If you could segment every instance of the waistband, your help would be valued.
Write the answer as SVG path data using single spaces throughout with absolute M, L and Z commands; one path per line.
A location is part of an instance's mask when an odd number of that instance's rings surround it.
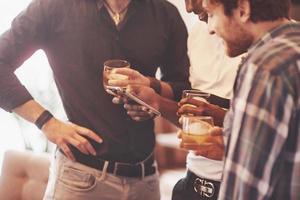
M 198 176 L 192 172 L 188 170 L 187 173 L 186 177 L 188 181 L 188 185 L 193 188 L 195 192 L 199 194 L 199 200 L 217 200 L 220 187 L 220 182 L 204 178 Z
M 154 166 L 154 155 L 152 152 L 146 159 L 137 163 L 131 164 L 133 163 L 126 163 L 113 161 L 105 160 L 98 158 L 90 156 L 86 156 L 80 155 L 76 156 L 76 161 L 87 166 L 91 167 L 100 171 L 104 171 L 104 170 L 109 173 L 113 174 L 116 176 L 128 177 L 137 178 L 143 178 L 146 176 L 152 175 L 156 173 L 156 166 Z

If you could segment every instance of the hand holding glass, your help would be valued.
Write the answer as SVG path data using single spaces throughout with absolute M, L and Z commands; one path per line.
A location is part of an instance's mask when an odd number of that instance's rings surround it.
M 186 144 L 202 144 L 206 143 L 206 140 L 209 135 L 210 129 L 214 127 L 213 118 L 210 116 L 182 116 L 182 141 Z
M 112 86 L 108 85 L 108 81 L 112 79 L 113 80 L 127 80 L 130 78 L 127 76 L 122 74 L 118 74 L 114 73 L 114 69 L 119 68 L 123 68 L 125 67 L 130 68 L 130 64 L 128 61 L 124 60 L 115 59 L 113 60 L 108 60 L 104 62 L 103 75 L 103 84 L 104 88 L 109 94 L 116 95 L 115 92 L 118 90 L 125 90 L 126 88 L 126 86 L 120 87 L 122 86 Z

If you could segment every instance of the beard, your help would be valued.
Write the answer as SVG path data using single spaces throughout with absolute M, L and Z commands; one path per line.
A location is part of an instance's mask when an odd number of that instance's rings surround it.
M 227 33 L 230 33 L 230 37 L 223 37 L 226 49 L 226 52 L 229 57 L 235 57 L 240 55 L 246 52 L 252 44 L 254 40 L 254 37 L 248 32 L 241 27 L 239 26 L 237 27 L 235 27 L 234 31 L 227 31 Z

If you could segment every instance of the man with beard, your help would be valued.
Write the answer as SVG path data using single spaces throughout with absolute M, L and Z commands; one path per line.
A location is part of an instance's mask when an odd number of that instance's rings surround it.
M 216 34 L 224 40 L 228 56 L 233 57 L 247 52 L 247 56 L 240 65 L 234 87 L 234 94 L 229 111 L 224 122 L 224 129 L 216 127 L 211 130 L 210 143 L 214 143 L 215 150 L 201 145 L 202 152 L 222 150 L 225 153 L 224 142 L 226 146 L 225 164 L 219 199 L 279 199 L 300 199 L 300 181 L 299 177 L 300 167 L 299 157 L 300 151 L 300 63 L 300 24 L 291 21 L 289 16 L 290 0 L 266 0 L 262 1 L 250 0 L 203 0 L 203 6 L 207 13 L 209 30 L 210 34 Z M 170 107 L 171 103 L 152 96 L 145 100 L 160 109 Z M 146 93 L 146 87 L 142 91 L 132 87 L 139 94 Z M 226 137 L 226 141 L 221 140 L 221 135 Z M 163 112 L 167 112 L 166 108 Z
M 250 0 L 203 0 L 203 6 L 207 13 L 209 30 L 211 34 L 216 34 L 223 39 L 229 56 L 237 56 L 247 51 L 247 55 L 239 69 L 234 87 L 234 96 L 231 103 L 231 107 L 225 118 L 223 134 L 228 137 L 226 145 L 225 165 L 219 199 L 290 199 L 295 200 L 300 198 L 300 181 L 299 177 L 300 167 L 299 157 L 300 153 L 300 50 L 300 24 L 289 21 L 289 14 L 290 0 L 266 0 L 262 1 Z M 215 128 L 212 133 L 222 133 L 221 128 Z

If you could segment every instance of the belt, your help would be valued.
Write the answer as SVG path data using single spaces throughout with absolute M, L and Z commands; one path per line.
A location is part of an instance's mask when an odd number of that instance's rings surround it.
M 218 195 L 220 187 L 220 182 L 204 178 L 200 177 L 196 175 L 192 172 L 188 170 L 187 173 L 186 177 L 188 181 L 189 187 L 193 187 L 193 190 L 197 193 L 198 193 L 200 197 L 198 198 L 201 200 L 213 200 L 218 198 Z
M 76 155 L 76 161 L 80 163 L 98 170 L 103 171 L 114 174 L 115 176 L 143 178 L 143 177 L 155 174 L 156 172 L 156 168 L 157 167 L 153 166 L 154 162 L 154 157 L 153 152 L 152 154 L 142 161 L 134 164 L 112 161 L 104 160 L 99 158 L 88 156 L 80 155 Z

